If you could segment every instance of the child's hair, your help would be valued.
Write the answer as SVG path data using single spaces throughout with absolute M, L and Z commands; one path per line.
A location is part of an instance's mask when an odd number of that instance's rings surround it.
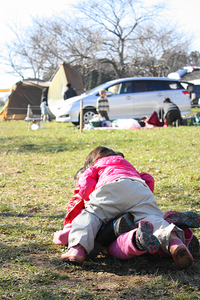
M 171 102 L 170 98 L 166 97 L 163 99 L 164 104 L 165 103 L 170 103 Z
M 105 89 L 101 89 L 99 92 L 99 94 L 100 96 L 105 93 L 106 93 L 106 90 Z
M 97 159 L 102 158 L 108 156 L 116 156 L 118 155 L 124 157 L 123 153 L 116 151 L 113 150 L 107 147 L 99 146 L 89 153 L 89 154 L 86 158 L 84 165 L 84 170 L 85 170 L 91 166 L 94 165 Z
M 78 170 L 74 176 L 74 185 L 77 186 L 78 185 L 78 181 L 80 177 L 84 171 L 84 170 L 83 166 L 82 168 Z

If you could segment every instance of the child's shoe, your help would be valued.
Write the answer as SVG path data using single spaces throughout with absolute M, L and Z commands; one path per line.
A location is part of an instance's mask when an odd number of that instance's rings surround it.
M 157 238 L 153 234 L 153 228 L 154 230 L 153 224 L 145 220 L 141 220 L 138 225 L 138 228 L 136 232 L 136 246 L 137 246 L 139 250 L 145 250 L 152 254 L 156 252 L 159 249 L 160 245 L 160 244 Z
M 192 265 L 193 259 L 192 255 L 191 254 L 188 249 L 183 243 L 177 236 L 175 233 L 171 233 L 170 238 L 169 251 L 178 269 L 181 269 L 186 268 Z
M 169 211 L 165 213 L 164 218 L 168 223 L 172 223 L 174 224 L 182 229 L 192 228 L 196 228 L 200 227 L 200 215 L 197 214 L 197 213 L 189 211 L 187 212 L 182 213 L 177 211 Z
M 117 238 L 118 237 L 122 234 L 126 232 L 128 232 L 134 228 L 134 216 L 130 213 L 126 213 L 113 222 L 114 227 L 114 231 Z
M 86 252 L 84 248 L 84 247 L 79 244 L 75 246 L 70 248 L 67 252 L 62 255 L 61 254 L 61 259 L 66 260 L 70 262 L 72 262 L 76 264 L 82 264 L 84 261 L 86 256 Z

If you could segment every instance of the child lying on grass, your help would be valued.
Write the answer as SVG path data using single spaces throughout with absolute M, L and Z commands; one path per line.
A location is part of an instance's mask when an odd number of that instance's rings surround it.
M 182 268 L 187 267 L 192 264 L 193 257 L 187 248 L 192 238 L 192 232 L 189 227 L 200 227 L 200 218 L 197 214 L 190 212 L 182 213 L 174 212 L 170 212 L 163 218 L 163 214 L 159 209 L 152 193 L 144 181 L 139 180 L 141 177 L 131 164 L 124 160 L 123 156 L 117 152 L 105 147 L 99 147 L 86 159 L 85 170 L 86 168 L 85 177 L 79 187 L 83 191 L 77 190 L 79 197 L 81 203 L 79 196 L 86 198 L 90 204 L 86 208 L 82 207 L 82 211 L 74 220 L 71 226 L 66 226 L 72 223 L 65 224 L 65 232 L 58 232 L 54 234 L 54 243 L 59 244 L 70 244 L 70 237 L 72 246 L 69 245 L 70 250 L 60 258 L 70 261 L 80 263 L 84 261 L 87 249 L 88 254 L 93 249 L 94 245 L 93 241 L 102 222 L 98 215 L 99 213 L 98 209 L 101 208 L 101 204 L 95 202 L 100 199 L 99 195 L 104 189 L 103 194 L 104 200 L 110 193 L 110 189 L 105 190 L 105 185 L 109 185 L 114 183 L 115 187 L 111 196 L 115 195 L 119 195 L 120 201 L 118 205 L 118 209 L 124 209 L 128 204 L 129 208 L 129 213 L 121 217 L 122 221 L 111 223 L 114 225 L 119 224 L 119 226 L 112 226 L 115 231 L 121 227 L 120 223 L 133 222 L 130 217 L 133 215 L 135 219 L 135 224 L 140 226 L 139 227 L 121 235 L 108 248 L 108 252 L 118 258 L 125 259 L 148 252 L 153 254 L 155 253 L 172 256 L 178 268 Z M 117 162 L 117 165 L 123 166 L 120 170 L 121 174 L 129 168 L 130 174 L 137 177 L 131 176 L 116 177 L 116 179 L 107 183 L 104 175 L 103 180 L 106 183 L 95 190 L 98 180 L 96 174 L 90 175 L 96 166 L 99 172 L 103 165 L 105 170 L 110 165 L 109 160 Z M 111 215 L 119 215 L 119 210 L 116 211 L 115 201 L 113 196 Z M 173 223 L 170 226 L 171 221 L 185 226 L 184 232 Z M 125 183 L 124 193 L 120 194 L 122 186 L 121 184 L 115 185 L 121 181 Z M 88 216 L 92 215 L 92 219 L 83 218 L 84 215 Z M 104 207 L 104 211 L 109 214 L 111 210 L 105 210 L 109 207 Z M 97 228 L 93 227 L 93 221 L 98 223 Z M 141 190 L 143 190 L 143 184 L 146 188 L 141 197 Z M 76 243 L 78 238 L 79 242 L 74 248 L 73 243 Z M 109 222 L 110 216 L 108 217 L 108 222 L 105 216 L 105 223 Z M 102 153 L 110 154 L 102 157 Z M 91 157 L 96 157 L 96 160 L 92 161 Z M 142 209 L 138 208 L 142 201 Z M 152 223 L 157 226 L 155 231 Z M 132 180 L 136 186 L 133 188 Z M 80 218 L 79 223 L 77 223 L 77 218 Z M 89 213 L 92 207 L 93 213 Z M 91 190 L 91 179 L 93 185 Z M 65 242 L 63 239 L 64 235 L 66 238 Z M 124 170 L 124 163 L 127 167 Z M 127 194 L 127 187 L 130 192 Z M 84 233 L 77 236 L 77 233 Z M 116 172 L 116 168 L 111 168 Z M 121 210 L 121 214 L 126 211 Z M 91 234 L 88 235 L 88 229 Z M 177 236 L 181 236 L 182 240 Z M 148 220 L 151 219 L 153 223 Z M 117 181 L 119 177 L 120 181 Z M 164 218 L 167 218 L 168 222 Z

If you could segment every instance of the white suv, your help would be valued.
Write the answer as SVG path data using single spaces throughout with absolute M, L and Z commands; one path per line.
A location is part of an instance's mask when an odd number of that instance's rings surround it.
M 191 108 L 191 104 L 188 91 L 184 88 L 178 80 L 158 77 L 140 77 L 136 78 L 123 78 L 107 82 L 85 93 L 62 102 L 64 103 L 57 108 L 56 119 L 59 122 L 71 122 L 75 124 L 79 124 L 80 112 L 80 100 L 83 100 L 83 120 L 86 124 L 96 113 L 96 101 L 99 96 L 99 89 L 106 89 L 110 107 L 109 116 L 110 120 L 133 118 L 137 119 L 145 116 L 149 117 L 153 112 L 158 110 L 163 101 L 163 97 L 169 97 L 179 108 L 182 115 L 190 114 Z

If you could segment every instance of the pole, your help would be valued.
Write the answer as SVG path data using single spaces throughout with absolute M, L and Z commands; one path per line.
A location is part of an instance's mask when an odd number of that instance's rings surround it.
M 80 132 L 82 132 L 83 128 L 83 100 L 81 100 L 80 103 Z

